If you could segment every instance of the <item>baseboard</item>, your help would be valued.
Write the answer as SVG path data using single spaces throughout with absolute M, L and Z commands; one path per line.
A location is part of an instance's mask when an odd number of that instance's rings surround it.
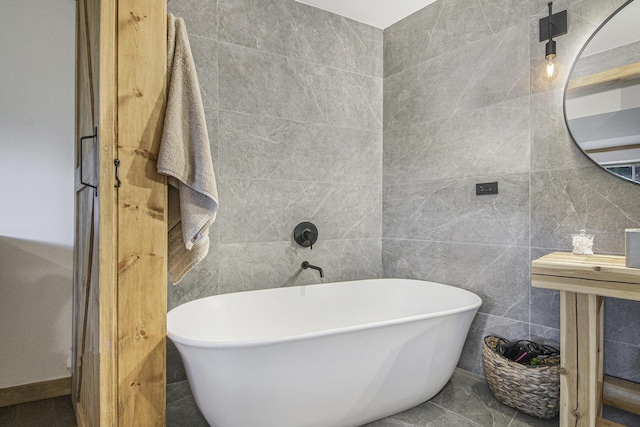
M 71 377 L 67 377 L 58 379 L 0 389 L 0 407 L 15 405 L 44 399 L 68 395 L 71 395 Z

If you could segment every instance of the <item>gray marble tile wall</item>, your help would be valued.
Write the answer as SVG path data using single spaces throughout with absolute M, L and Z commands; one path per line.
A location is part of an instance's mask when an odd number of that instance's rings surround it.
M 624 254 L 624 228 L 640 226 L 640 186 L 624 182 L 595 167 L 570 140 L 563 118 L 563 85 L 573 62 L 584 43 L 605 18 L 623 4 L 625 0 L 555 0 L 554 11 L 568 9 L 569 34 L 556 38 L 560 73 L 555 83 L 544 82 L 541 77 L 545 43 L 538 42 L 538 20 L 548 12 L 546 0 L 490 1 L 440 0 L 384 30 L 384 120 L 383 216 L 383 276 L 417 278 L 455 285 L 478 293 L 484 302 L 470 332 L 459 367 L 482 375 L 481 338 L 491 333 L 509 338 L 529 338 L 556 345 L 559 339 L 559 293 L 530 288 L 530 261 L 550 252 L 570 250 L 570 235 L 583 227 L 596 235 L 595 252 Z M 605 372 L 637 381 L 640 369 L 640 304 L 611 299 L 606 302 L 605 349 Z M 499 195 L 475 196 L 475 183 L 499 181 Z
M 219 215 L 210 232 L 211 244 L 209 256 L 177 286 L 169 285 L 169 309 L 190 300 L 222 293 L 283 286 L 382 277 L 382 133 L 383 31 L 291 0 L 168 0 L 168 11 L 185 19 L 204 101 L 220 200 Z M 179 356 L 174 346 L 169 342 L 167 371 L 168 391 L 168 425 L 206 425 L 194 405 Z M 292 239 L 293 229 L 300 221 L 312 221 L 318 226 L 320 237 L 313 249 L 299 247 Z M 300 264 L 305 260 L 322 267 L 325 273 L 324 280 L 313 270 L 301 271 Z

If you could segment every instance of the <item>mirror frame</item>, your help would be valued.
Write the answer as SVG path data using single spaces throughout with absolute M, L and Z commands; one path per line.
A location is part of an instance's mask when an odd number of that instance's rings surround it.
M 566 110 L 567 104 L 567 94 L 570 80 L 577 63 L 580 59 L 584 51 L 592 40 L 609 21 L 620 12 L 629 4 L 635 0 L 627 0 L 604 20 L 593 32 L 586 41 L 575 58 L 567 76 L 563 91 L 563 115 L 566 128 L 573 142 L 582 153 L 587 158 L 600 169 L 613 176 L 624 181 L 638 185 L 640 185 L 640 182 L 626 178 L 607 169 L 587 154 L 576 140 L 570 128 Z

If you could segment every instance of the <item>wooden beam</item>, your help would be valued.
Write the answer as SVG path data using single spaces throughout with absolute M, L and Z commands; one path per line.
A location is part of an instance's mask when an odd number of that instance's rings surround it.
M 598 418 L 596 421 L 596 427 L 625 427 L 627 426 L 608 420 L 602 418 Z
M 563 290 L 570 292 L 581 293 L 633 300 L 640 300 L 640 269 L 626 268 L 624 256 L 601 255 L 581 256 L 568 253 L 555 252 L 544 256 L 532 262 L 532 286 L 541 288 Z
M 164 117 L 167 58 L 167 23 L 166 0 L 118 0 L 118 118 L 118 154 L 122 184 L 118 191 L 118 297 L 118 421 L 117 426 L 165 426 L 166 380 L 167 247 L 167 189 L 165 177 L 157 173 L 157 161 Z
M 571 292 L 560 291 L 560 339 L 562 351 L 561 356 L 560 385 L 560 427 L 576 426 L 579 414 L 577 397 L 578 387 L 578 359 L 577 336 L 577 307 L 576 294 Z
M 0 389 L 0 407 L 15 405 L 45 399 L 63 396 L 71 394 L 71 377 L 66 377 L 58 379 L 10 387 Z
M 629 412 L 640 415 L 640 384 L 609 376 L 605 376 L 603 390 L 603 404 L 614 407 Z
M 640 78 L 640 62 L 635 63 L 615 68 L 598 73 L 570 80 L 567 87 L 567 95 L 575 95 L 584 91 L 598 89 L 605 89 L 613 84 L 632 81 Z
M 117 350 L 115 344 L 117 335 L 116 308 L 116 271 L 117 227 L 116 206 L 117 193 L 113 187 L 113 164 L 117 143 L 116 41 L 117 37 L 116 3 L 112 0 L 83 0 L 77 2 L 76 93 L 76 140 L 98 128 L 97 138 L 91 146 L 77 152 L 78 159 L 87 149 L 96 151 L 83 154 L 94 164 L 86 164 L 86 170 L 98 184 L 98 198 L 92 189 L 84 189 L 76 184 L 76 235 L 74 259 L 74 352 L 72 386 L 73 401 L 79 426 L 115 426 L 117 410 L 116 400 Z
M 532 262 L 532 274 L 586 279 L 597 281 L 628 283 L 640 285 L 640 269 L 636 269 L 626 268 L 625 256 L 605 255 L 596 255 L 586 256 L 576 255 L 569 253 L 555 252 L 544 256 Z
M 577 312 L 576 324 L 578 333 L 577 338 L 578 348 L 577 352 L 578 372 L 578 399 L 579 421 L 577 425 L 584 426 L 593 426 L 597 418 L 602 415 L 601 393 L 602 387 L 602 364 L 603 322 L 603 298 L 595 295 L 576 294 Z
M 117 86 L 118 48 L 117 44 L 119 33 L 117 18 L 117 5 L 115 0 L 100 0 L 100 41 L 99 50 L 100 54 L 99 75 L 99 122 L 100 157 L 99 172 L 100 176 L 99 201 L 99 303 L 99 344 L 100 382 L 99 386 L 100 426 L 117 426 L 117 387 L 118 349 L 114 344 L 117 340 L 118 325 L 117 320 L 117 291 L 118 287 L 116 266 L 118 245 L 117 190 L 114 186 L 114 160 L 117 156 L 118 138 L 118 99 Z M 97 424 L 92 414 L 86 414 L 87 426 Z
M 534 287 L 547 289 L 562 290 L 579 293 L 599 295 L 609 297 L 640 301 L 640 286 L 634 283 L 606 282 L 584 279 L 576 279 L 558 276 L 542 275 L 532 274 L 532 286 Z

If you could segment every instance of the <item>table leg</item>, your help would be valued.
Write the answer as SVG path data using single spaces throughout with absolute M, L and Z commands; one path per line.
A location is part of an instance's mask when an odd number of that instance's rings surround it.
M 577 323 L 577 305 L 576 292 L 560 291 L 560 333 L 561 355 L 560 396 L 560 427 L 576 427 L 578 420 L 578 403 L 577 399 L 578 387 L 578 357 L 577 338 L 578 334 Z
M 577 294 L 577 317 L 578 333 L 577 337 L 578 357 L 578 399 L 579 419 L 578 426 L 592 427 L 596 425 L 596 421 L 602 412 L 603 359 L 602 355 L 603 337 L 603 298 L 595 295 Z

